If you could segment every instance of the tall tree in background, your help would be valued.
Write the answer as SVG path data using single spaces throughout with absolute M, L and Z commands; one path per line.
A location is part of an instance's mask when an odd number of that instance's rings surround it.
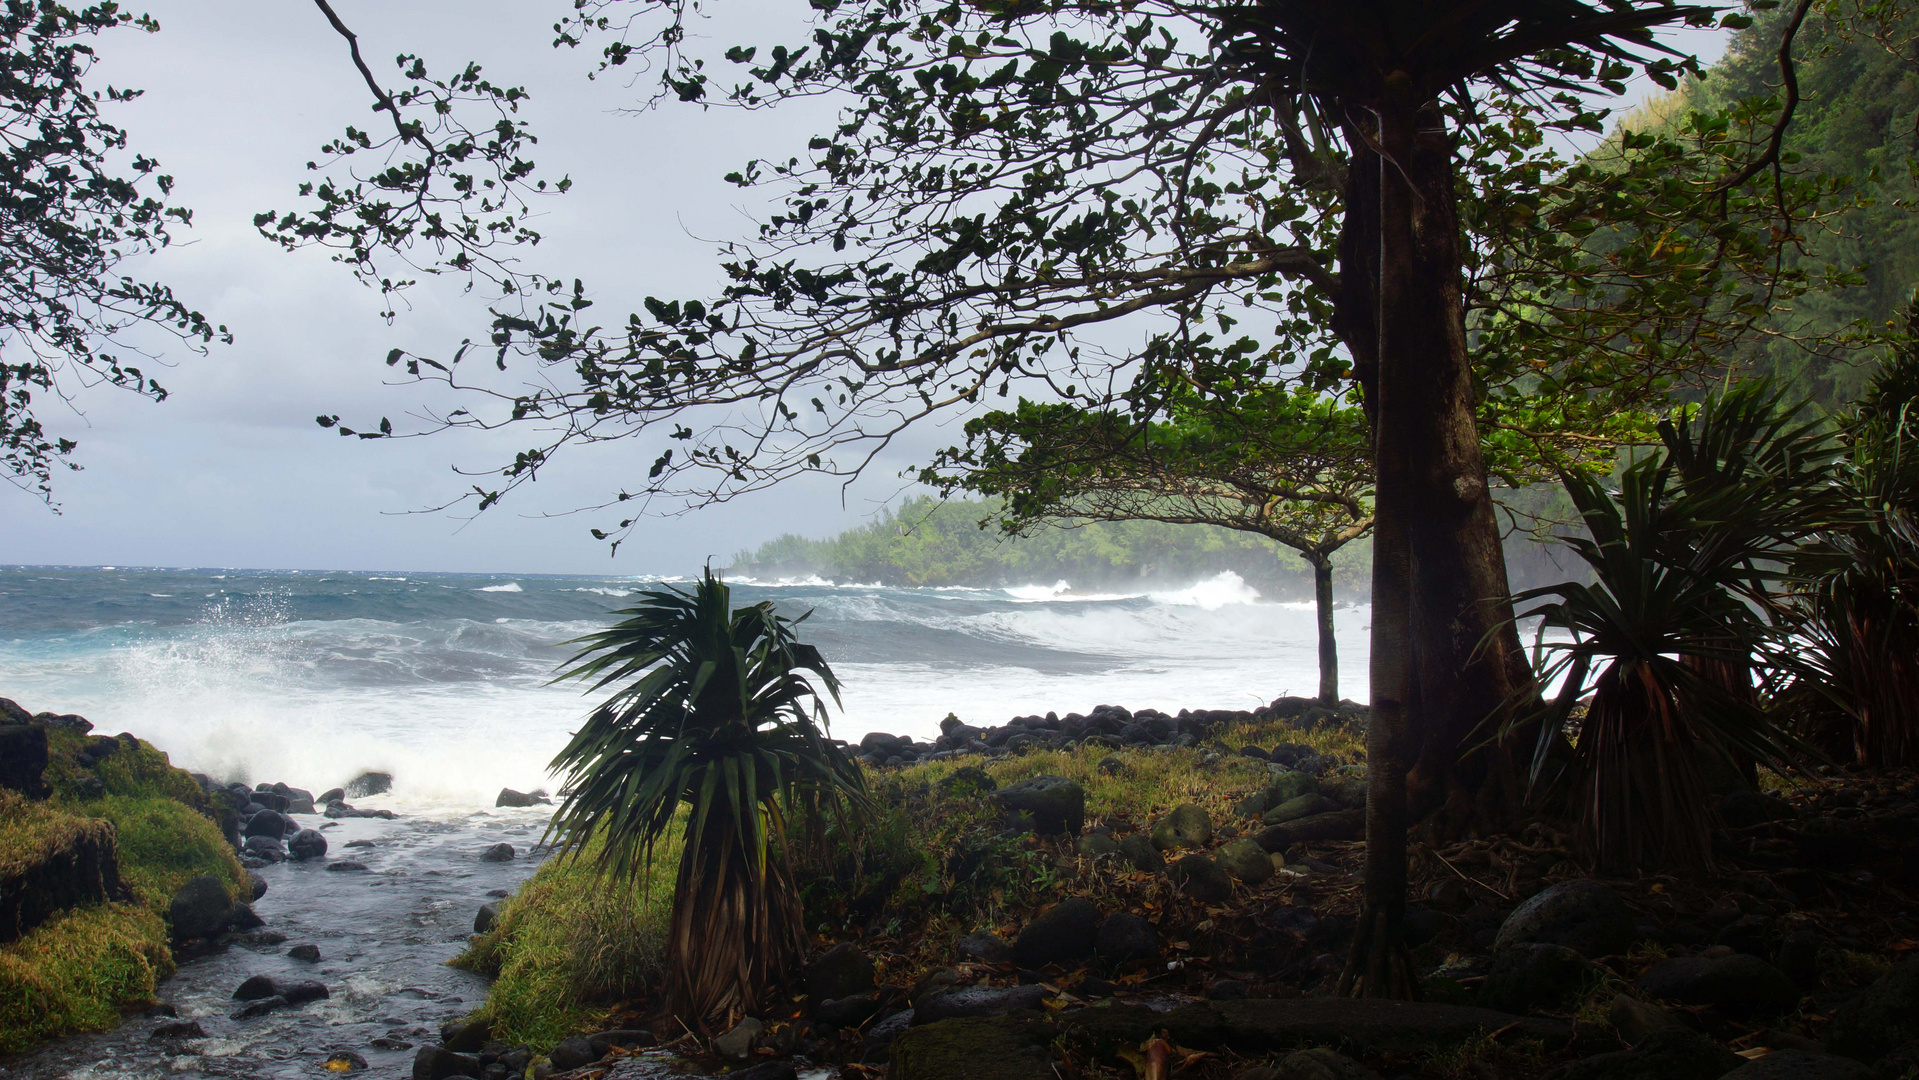
M 84 388 L 107 383 L 159 401 L 168 393 L 142 365 L 150 359 L 120 337 L 136 327 L 153 326 L 198 346 L 229 337 L 161 284 L 140 281 L 116 272 L 125 257 L 158 251 L 172 242 L 171 228 L 190 225 L 190 211 L 164 203 L 174 184 L 153 159 L 137 154 L 120 163 L 129 143 L 125 133 L 102 116 L 101 105 L 131 101 L 140 91 L 88 85 L 96 57 L 92 39 L 118 28 L 160 29 L 154 20 L 125 12 L 113 1 L 74 6 L 52 0 L 15 0 L 0 8 L 0 48 L 8 60 L 0 70 L 0 477 L 50 503 L 54 467 L 79 468 L 69 460 L 78 443 L 44 426 L 48 402 L 67 404 Z
M 1233 410 L 1213 413 L 1173 406 L 1163 422 L 1112 411 L 1088 411 L 1072 405 L 1023 402 L 1013 411 L 996 411 L 967 422 L 967 446 L 943 450 L 921 479 L 946 491 L 963 490 L 1003 500 L 998 517 L 1002 526 L 1015 534 L 1042 522 L 1143 520 L 1222 527 L 1264 536 L 1299 555 L 1313 571 L 1318 638 L 1319 698 L 1331 704 L 1339 699 L 1338 651 L 1333 618 L 1333 554 L 1372 531 L 1370 436 L 1361 410 L 1312 394 L 1270 388 L 1244 396 Z

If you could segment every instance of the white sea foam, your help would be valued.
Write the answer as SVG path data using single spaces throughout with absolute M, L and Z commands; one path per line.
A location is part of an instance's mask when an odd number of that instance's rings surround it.
M 551 673 L 573 650 L 560 644 L 605 625 L 598 595 L 612 595 L 629 583 L 589 579 L 527 597 L 528 613 L 498 623 L 498 606 L 473 594 L 523 589 L 454 579 L 353 592 L 332 583 L 322 615 L 304 614 L 297 601 L 316 585 L 265 576 L 231 583 L 191 622 L 155 622 L 138 611 L 110 625 L 0 641 L 0 663 L 10 695 L 33 707 L 80 712 L 106 731 L 131 730 L 171 753 L 176 762 L 226 779 L 281 780 L 318 791 L 370 769 L 394 773 L 396 810 L 459 812 L 490 804 L 500 788 L 556 787 L 546 768 L 591 706 L 576 684 L 550 685 Z M 771 598 L 788 614 L 816 611 L 802 634 L 822 649 L 844 684 L 843 708 L 833 710 L 833 731 L 844 738 L 879 729 L 930 739 L 950 711 L 973 723 L 997 724 L 1019 714 L 1085 711 L 1102 702 L 1163 709 L 1249 707 L 1285 693 L 1311 692 L 1318 680 L 1312 605 L 1264 602 L 1242 579 L 1222 576 L 1150 594 L 1082 593 L 1063 583 L 1020 596 L 1008 590 L 926 590 L 819 585 L 741 586 L 736 603 Z M 1335 614 L 1347 696 L 1363 697 L 1368 609 L 1346 607 Z
M 1258 590 L 1249 585 L 1235 572 L 1229 570 L 1181 590 L 1151 594 L 1151 598 L 1159 603 L 1180 606 L 1195 606 L 1211 611 L 1230 605 L 1245 605 L 1257 603 L 1260 596 Z
M 494 593 L 520 593 L 524 591 L 518 582 L 511 582 L 507 584 L 482 587 L 474 591 Z

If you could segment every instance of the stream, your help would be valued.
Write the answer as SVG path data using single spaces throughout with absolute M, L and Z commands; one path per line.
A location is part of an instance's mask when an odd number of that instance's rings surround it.
M 366 1077 L 409 1076 L 415 1047 L 437 1039 L 440 1025 L 476 1009 L 486 994 L 486 979 L 445 965 L 467 942 L 477 911 L 498 890 L 514 890 L 535 871 L 540 857 L 531 850 L 541 835 L 551 807 L 378 819 L 344 819 L 334 823 L 314 815 L 294 815 L 307 828 L 324 828 L 329 847 L 325 859 L 260 867 L 269 889 L 253 906 L 266 923 L 254 935 L 286 935 L 282 943 L 231 944 L 213 954 L 186 961 L 158 990 L 159 999 L 177 1009 L 179 1021 L 197 1021 L 209 1037 L 180 1041 L 154 1039 L 151 1032 L 174 1018 L 134 1014 L 112 1031 L 71 1037 L 0 1061 L 0 1076 L 25 1080 L 150 1078 L 178 1076 L 236 1077 L 257 1080 L 328 1075 L 324 1062 L 335 1051 L 357 1052 L 370 1064 Z M 332 997 L 249 1020 L 230 1019 L 240 1005 L 231 995 L 245 978 L 264 974 L 286 979 L 317 979 L 327 986 Z M 479 854 L 500 841 L 514 845 L 518 857 L 503 863 L 482 862 Z M 321 960 L 311 964 L 292 958 L 287 950 L 302 943 L 318 946 Z M 363 863 L 365 871 L 326 869 L 343 860 Z

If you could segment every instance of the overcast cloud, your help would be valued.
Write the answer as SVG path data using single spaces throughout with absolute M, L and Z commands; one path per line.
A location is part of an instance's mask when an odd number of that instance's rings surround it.
M 167 0 L 145 5 L 165 26 L 158 36 L 122 31 L 100 40 L 108 81 L 145 88 L 146 97 L 113 113 L 139 151 L 156 156 L 179 181 L 175 198 L 197 212 L 185 244 L 132 269 L 171 283 L 184 298 L 233 330 L 237 343 L 200 356 L 173 345 L 161 380 L 175 395 L 160 406 L 116 391 L 81 394 L 83 417 L 44 405 L 43 420 L 81 441 L 82 472 L 56 475 L 59 516 L 15 488 L 0 484 L 0 563 L 677 574 L 790 530 L 818 536 L 860 522 L 902 489 L 897 474 L 925 446 L 952 441 L 952 431 L 927 431 L 843 498 L 837 483 L 796 484 L 687 516 L 647 521 L 613 561 L 582 519 L 545 517 L 598 500 L 652 460 L 646 446 L 608 446 L 565 460 L 516 498 L 469 523 L 450 513 L 408 513 L 442 501 L 468 486 L 450 467 L 494 465 L 515 442 L 459 435 L 401 442 L 345 440 L 314 425 L 315 414 L 398 419 L 422 400 L 418 387 L 389 387 L 382 357 L 395 346 L 434 356 L 486 328 L 483 302 L 450 289 L 420 289 L 394 326 L 380 320 L 381 301 L 318 251 L 288 255 L 258 236 L 250 221 L 259 210 L 292 208 L 305 161 L 348 123 L 368 125 L 367 100 L 338 39 L 307 0 Z M 496 81 L 528 86 L 542 176 L 572 175 L 575 191 L 552 201 L 538 226 L 548 237 L 531 258 L 542 271 L 583 277 L 613 320 L 646 295 L 695 296 L 717 280 L 709 240 L 746 234 L 753 206 L 719 178 L 749 158 L 794 155 L 828 115 L 818 102 L 751 115 L 677 107 L 631 116 L 613 115 L 639 96 L 624 80 L 587 80 L 594 54 L 548 48 L 562 0 L 334 0 L 382 76 L 396 52 L 418 52 L 438 71 L 477 58 Z M 721 0 L 712 33 L 723 38 L 743 27 L 761 41 L 798 7 L 787 0 Z M 1716 52 L 1717 39 L 1692 36 L 1686 44 Z

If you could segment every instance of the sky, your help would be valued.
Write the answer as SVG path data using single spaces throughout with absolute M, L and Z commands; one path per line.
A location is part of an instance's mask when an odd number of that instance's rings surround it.
M 236 342 L 200 354 L 169 344 L 158 377 L 173 395 L 161 405 L 105 388 L 75 394 L 73 408 L 42 404 L 48 428 L 79 439 L 81 471 L 55 475 L 57 514 L 29 494 L 0 484 L 0 563 L 678 575 L 790 531 L 819 537 L 863 522 L 905 489 L 899 473 L 958 437 L 952 423 L 918 432 L 849 490 L 832 481 L 802 481 L 683 516 L 645 520 L 614 558 L 586 529 L 604 521 L 566 513 L 598 501 L 651 463 L 655 449 L 618 443 L 562 459 L 537 482 L 483 515 L 431 510 L 471 486 L 455 469 L 497 465 L 519 441 L 467 432 L 403 441 L 343 439 L 315 425 L 315 414 L 402 419 L 428 401 L 419 388 L 393 384 L 382 359 L 394 346 L 439 357 L 487 326 L 484 300 L 450 287 L 421 287 L 389 326 L 380 299 L 317 250 L 288 254 L 256 234 L 255 213 L 293 207 L 304 164 L 348 124 L 369 126 L 368 101 L 339 39 L 307 0 L 164 0 L 137 6 L 162 22 L 161 34 L 122 31 L 100 40 L 102 82 L 145 89 L 144 97 L 109 114 L 179 182 L 172 200 L 195 209 L 194 225 L 174 248 L 123 269 L 170 283 L 182 298 L 232 330 Z M 574 5 L 557 0 L 333 0 L 379 75 L 399 52 L 419 53 L 436 70 L 477 59 L 495 81 L 527 86 L 542 176 L 573 178 L 573 191 L 542 205 L 532 267 L 584 280 L 613 318 L 647 296 L 696 296 L 718 281 L 712 241 L 748 234 L 756 204 L 720 177 L 750 159 L 802 154 L 807 135 L 831 120 L 820 102 L 752 114 L 678 106 L 634 113 L 644 88 L 620 77 L 589 80 L 593 51 L 549 49 L 552 22 Z M 774 0 L 725 0 L 706 31 L 719 40 L 769 39 L 800 5 Z M 1714 57 L 1719 38 L 1690 34 L 1683 44 Z

